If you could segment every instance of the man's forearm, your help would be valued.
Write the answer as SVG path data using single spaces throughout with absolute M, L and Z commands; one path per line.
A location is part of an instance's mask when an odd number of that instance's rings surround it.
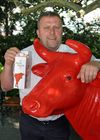
M 2 90 L 7 91 L 12 89 L 13 87 L 13 69 L 10 67 L 4 66 L 4 69 L 1 73 L 1 86 Z
M 92 60 L 92 61 L 98 68 L 100 72 L 100 59 L 96 59 Z

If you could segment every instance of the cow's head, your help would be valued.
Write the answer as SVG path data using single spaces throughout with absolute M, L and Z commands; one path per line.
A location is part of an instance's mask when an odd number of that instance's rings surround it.
M 83 97 L 84 93 L 85 84 L 82 84 L 80 80 L 76 78 L 82 64 L 87 62 L 90 60 L 91 56 L 91 52 L 89 48 L 85 45 L 77 41 L 73 40 L 68 40 L 67 39 L 66 44 L 77 52 L 73 54 L 66 52 L 53 52 L 46 49 L 37 38 L 34 42 L 34 46 L 36 51 L 47 63 L 43 63 L 35 65 L 32 69 L 33 73 L 37 75 L 42 77 L 42 79 L 32 90 L 27 96 L 25 96 L 22 103 L 23 111 L 28 114 L 39 117 L 45 117 L 51 114 L 55 114 L 60 112 L 67 108 L 69 109 L 70 108 L 81 101 L 82 97 Z

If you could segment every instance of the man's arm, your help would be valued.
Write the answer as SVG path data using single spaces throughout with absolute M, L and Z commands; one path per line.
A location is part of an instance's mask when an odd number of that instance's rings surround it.
M 80 78 L 83 83 L 85 83 L 83 82 L 88 83 L 95 79 L 97 75 L 100 70 L 100 61 L 95 59 L 96 60 L 91 60 L 90 62 L 83 65 L 82 66 L 79 73 L 77 77 L 79 80 Z
M 1 74 L 1 88 L 5 91 L 11 90 L 13 87 L 13 66 L 16 54 L 20 51 L 18 48 L 13 47 L 13 48 L 8 49 L 5 54 L 4 56 L 5 60 L 4 68 Z

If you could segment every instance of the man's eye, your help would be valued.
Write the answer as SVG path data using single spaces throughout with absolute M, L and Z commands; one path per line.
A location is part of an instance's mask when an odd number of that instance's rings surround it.
M 55 27 L 55 29 L 60 29 L 60 27 Z
M 44 29 L 48 30 L 50 28 L 48 27 L 44 27 Z

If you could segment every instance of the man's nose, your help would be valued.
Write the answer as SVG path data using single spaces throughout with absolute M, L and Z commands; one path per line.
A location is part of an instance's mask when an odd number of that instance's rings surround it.
M 52 26 L 52 28 L 50 28 L 50 32 L 51 34 L 55 34 L 55 30 Z

